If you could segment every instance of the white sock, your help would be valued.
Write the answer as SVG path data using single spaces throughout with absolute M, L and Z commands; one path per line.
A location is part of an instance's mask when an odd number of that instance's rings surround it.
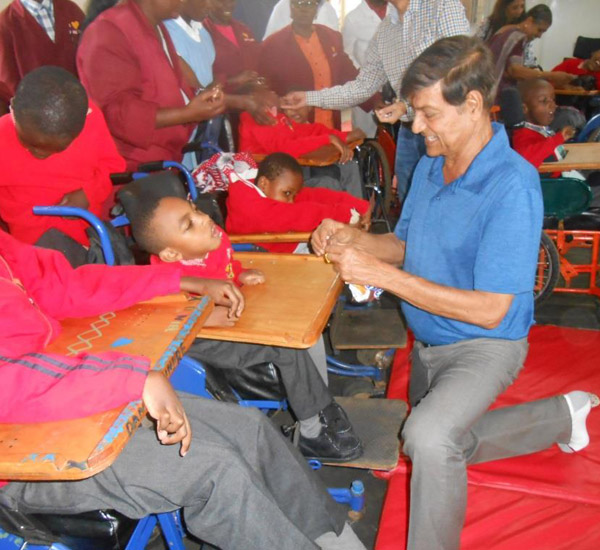
M 300 433 L 303 437 L 311 439 L 319 436 L 321 432 L 322 426 L 320 419 L 318 414 L 307 419 L 299 421 L 300 429 Z
M 316 539 L 315 542 L 322 550 L 366 550 L 366 548 L 356 535 L 349 524 L 346 523 L 341 534 L 338 537 L 333 531 L 325 533 Z
M 559 447 L 563 452 L 572 453 L 581 450 L 587 446 L 590 441 L 586 426 L 587 417 L 592 407 L 598 405 L 598 397 L 583 391 L 573 391 L 564 395 L 571 416 L 572 428 L 570 441 L 567 444 L 559 443 Z

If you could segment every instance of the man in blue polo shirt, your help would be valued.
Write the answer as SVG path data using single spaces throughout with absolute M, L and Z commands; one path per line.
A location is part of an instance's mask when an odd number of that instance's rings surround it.
M 494 87 L 491 53 L 477 38 L 458 36 L 439 40 L 422 53 L 405 72 L 401 95 L 410 99 L 416 113 L 412 128 L 423 136 L 428 153 L 417 166 L 410 191 L 394 234 L 371 235 L 327 219 L 312 236 L 313 249 L 333 264 L 347 282 L 375 285 L 401 297 L 403 311 L 415 337 L 409 394 L 412 409 L 402 431 L 403 449 L 412 461 L 408 550 L 458 550 L 466 506 L 466 464 L 532 453 L 557 443 L 566 453 L 583 449 L 589 442 L 585 421 L 596 396 L 580 391 L 488 412 L 490 405 L 517 377 L 528 351 L 527 336 L 533 321 L 533 290 L 543 216 L 543 204 L 538 174 L 533 167 L 511 149 L 503 126 L 490 123 L 489 110 L 492 104 Z

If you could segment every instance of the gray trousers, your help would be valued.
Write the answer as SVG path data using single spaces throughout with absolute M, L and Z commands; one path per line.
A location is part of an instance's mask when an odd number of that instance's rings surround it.
M 402 431 L 403 450 L 412 459 L 412 464 L 408 550 L 457 550 L 466 510 L 467 484 L 466 465 L 537 452 L 557 442 L 568 442 L 571 434 L 571 420 L 566 400 L 561 396 L 488 411 L 493 402 L 516 378 L 527 355 L 528 345 L 526 339 L 515 341 L 492 339 L 475 339 L 444 346 L 426 347 L 416 341 L 412 356 L 412 367 L 409 394 L 412 410 Z
M 315 415 L 332 402 L 332 397 L 308 351 L 296 349 L 197 338 L 194 343 L 188 351 L 188 355 L 195 359 L 221 369 L 244 369 L 261 363 L 270 362 L 276 365 L 279 370 L 291 409 L 299 420 L 305 420 Z
M 0 490 L 0 505 L 27 513 L 58 513 L 73 514 L 97 509 L 112 508 L 132 518 L 183 508 L 187 528 L 194 535 L 225 550 L 263 550 L 268 548 L 293 550 L 318 548 L 313 541 L 322 534 L 333 531 L 339 534 L 344 526 L 345 513 L 343 507 L 335 503 L 317 477 L 297 451 L 280 435 L 268 419 L 258 411 L 220 402 L 179 394 L 192 426 L 193 438 L 189 453 L 183 458 L 179 456 L 179 445 L 163 446 L 158 442 L 154 431 L 145 427 L 140 428 L 111 467 L 86 480 L 65 482 L 11 482 Z

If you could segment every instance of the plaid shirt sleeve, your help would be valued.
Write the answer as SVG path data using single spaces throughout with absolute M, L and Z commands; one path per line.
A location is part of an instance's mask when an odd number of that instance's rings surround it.
M 470 26 L 465 13 L 465 9 L 460 0 L 445 0 L 440 3 L 440 7 L 439 12 L 441 16 L 437 18 L 438 24 L 437 35 L 437 39 L 459 35 L 471 35 Z
M 342 85 L 317 91 L 310 91 L 306 93 L 307 104 L 321 108 L 330 109 L 342 109 L 358 105 L 368 99 L 375 93 L 380 90 L 387 80 L 383 65 L 378 48 L 380 33 L 378 32 L 369 44 L 366 54 L 365 62 L 354 80 Z

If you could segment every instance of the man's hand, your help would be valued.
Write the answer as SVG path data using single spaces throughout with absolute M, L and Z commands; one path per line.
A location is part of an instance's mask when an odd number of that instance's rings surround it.
M 263 80 L 256 71 L 250 70 L 245 70 L 227 79 L 227 83 L 234 88 L 240 88 L 248 86 L 259 86 L 263 84 Z
M 206 327 L 232 327 L 236 324 L 240 317 L 230 317 L 229 312 L 227 307 L 221 306 L 216 306 L 206 320 L 203 326 Z
M 576 129 L 572 126 L 564 126 L 560 131 L 565 141 L 567 141 L 572 138 L 573 138 L 576 132 Z
M 251 94 L 248 99 L 248 108 L 246 109 L 252 116 L 257 123 L 263 125 L 274 125 L 277 121 L 271 113 L 271 110 L 276 110 L 279 104 L 279 98 L 273 91 L 266 89 L 259 89 Z
M 298 108 L 306 106 L 306 93 L 303 91 L 295 91 L 287 94 L 281 98 L 281 108 Z
M 240 282 L 245 285 L 256 285 L 265 283 L 266 278 L 263 272 L 259 270 L 255 269 L 250 269 L 241 273 L 239 277 Z
M 344 164 L 352 160 L 353 156 L 353 150 L 348 147 L 340 138 L 330 133 L 329 138 L 330 143 L 339 151 L 340 157 L 338 161 L 340 164 Z
M 244 298 L 238 287 L 233 282 L 224 280 L 203 279 L 195 277 L 181 277 L 180 288 L 183 291 L 208 296 L 218 305 L 225 306 L 228 310 L 230 319 L 238 319 L 244 310 Z
M 61 200 L 58 204 L 58 206 L 62 206 L 77 207 L 88 210 L 89 206 L 89 201 L 82 188 L 77 190 L 67 193 L 63 196 Z
M 192 98 L 186 107 L 189 111 L 193 120 L 198 122 L 210 119 L 221 114 L 225 111 L 225 96 L 220 86 L 218 85 L 202 91 Z
M 180 456 L 185 456 L 190 446 L 192 435 L 191 428 L 183 407 L 170 382 L 159 371 L 151 371 L 148 375 L 143 390 L 142 399 L 151 417 L 156 420 L 156 431 L 158 438 L 162 444 L 169 445 L 181 443 Z
M 406 114 L 407 110 L 406 102 L 401 101 L 395 101 L 395 102 L 380 109 L 375 110 L 375 114 L 380 122 L 392 124 L 399 120 L 402 116 Z
M 332 238 L 325 250 L 326 257 L 330 260 L 336 270 L 345 282 L 359 284 L 369 284 L 375 286 L 379 286 L 376 279 L 380 270 L 378 266 L 380 262 L 375 257 L 370 254 L 357 250 L 353 247 L 346 244 L 334 244 Z
M 313 250 L 317 256 L 321 256 L 325 253 L 325 249 L 329 241 L 336 233 L 346 229 L 351 231 L 354 229 L 342 223 L 331 219 L 324 219 L 311 235 L 311 245 Z

